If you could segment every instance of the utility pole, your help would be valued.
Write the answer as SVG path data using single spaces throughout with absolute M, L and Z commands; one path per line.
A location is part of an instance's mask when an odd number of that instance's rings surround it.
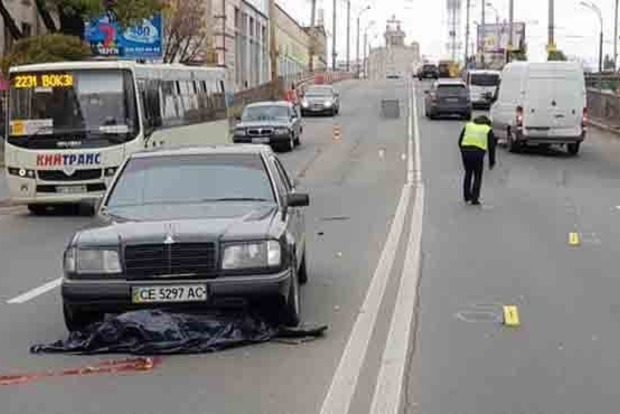
M 357 65 L 356 74 L 356 78 L 359 78 L 360 72 L 360 42 L 360 15 L 358 15 L 357 18 L 357 26 L 356 47 L 356 67 Z
M 469 56 L 469 49 L 470 27 L 470 14 L 471 0 L 467 0 L 466 5 L 466 24 L 465 45 L 465 54 L 464 59 L 465 67 L 467 67 Z
M 276 34 L 275 19 L 276 11 L 276 7 L 275 0 L 269 0 L 270 23 L 270 45 L 271 75 L 271 79 L 273 87 L 272 91 L 275 95 L 277 88 L 278 71 L 277 64 L 278 55 L 277 51 Z
M 333 0 L 333 13 L 332 20 L 333 18 L 332 27 L 332 71 L 336 71 L 337 64 L 336 61 L 337 57 L 336 44 L 336 21 L 337 15 L 336 11 L 337 5 L 337 0 Z M 273 1 L 275 0 L 270 0 Z
M 480 47 L 481 51 L 481 63 L 482 69 L 485 69 L 485 61 L 486 39 L 486 27 L 485 23 L 486 11 L 486 0 L 482 0 L 482 4 L 481 27 L 481 34 L 480 43 L 481 43 Z
M 311 5 L 310 33 L 309 68 L 309 72 L 313 72 L 314 68 L 314 58 L 316 43 L 316 26 L 315 22 L 316 18 L 316 6 L 317 0 L 312 0 Z
M 509 29 L 508 44 L 506 56 L 506 64 L 512 60 L 512 54 L 514 39 L 513 35 L 514 29 L 514 0 L 509 0 Z
M 548 45 L 549 50 L 555 48 L 554 33 L 554 0 L 548 0 Z
M 614 59 L 614 71 L 616 71 L 618 67 L 617 58 L 618 60 L 618 29 L 619 21 L 618 23 L 619 4 L 619 0 L 615 0 L 614 19 L 614 55 L 613 53 Z
M 363 68 L 364 78 L 368 78 L 368 63 L 367 58 L 368 60 L 367 53 L 367 46 L 368 48 L 367 41 L 367 29 L 364 34 L 364 41 L 363 60 L 363 64 L 362 62 Z
M 350 70 L 350 23 L 351 19 L 350 17 L 351 5 L 351 1 L 347 0 L 347 15 L 346 20 L 347 18 L 346 33 L 346 69 L 348 73 Z

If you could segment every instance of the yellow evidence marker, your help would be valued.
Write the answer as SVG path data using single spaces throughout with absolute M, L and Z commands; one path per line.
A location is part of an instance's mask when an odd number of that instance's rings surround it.
M 517 306 L 511 305 L 506 305 L 503 307 L 504 315 L 504 325 L 509 326 L 519 326 L 520 324 L 519 315 Z
M 570 232 L 572 233 L 569 233 L 569 245 L 572 246 L 579 246 L 580 244 L 580 238 L 579 233 L 574 232 Z

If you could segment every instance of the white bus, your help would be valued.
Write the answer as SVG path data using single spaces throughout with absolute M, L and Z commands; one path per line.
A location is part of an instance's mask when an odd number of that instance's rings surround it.
M 148 148 L 174 146 L 222 144 L 232 142 L 227 109 L 230 93 L 227 86 L 225 69 L 174 65 L 149 65 L 130 62 L 62 62 L 20 66 L 11 68 L 7 120 L 8 129 L 5 146 L 5 164 L 7 179 L 13 201 L 25 205 L 36 215 L 57 204 L 82 204 L 93 205 L 103 194 L 124 158 L 131 153 Z

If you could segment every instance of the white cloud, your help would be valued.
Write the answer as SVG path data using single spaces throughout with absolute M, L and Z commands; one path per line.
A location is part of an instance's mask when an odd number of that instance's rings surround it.
M 382 34 L 387 19 L 393 15 L 402 21 L 403 28 L 407 33 L 407 41 L 417 40 L 420 44 L 422 53 L 435 59 L 446 57 L 447 23 L 445 9 L 447 0 L 353 0 L 351 4 L 351 58 L 355 58 L 356 22 L 357 11 L 370 3 L 373 8 L 364 14 L 362 28 L 372 19 L 377 23 L 369 32 L 371 38 L 377 35 L 373 42 L 375 46 L 383 43 Z M 597 65 L 599 23 L 595 13 L 579 5 L 580 0 L 555 0 L 556 8 L 555 29 L 556 45 L 568 55 L 581 57 L 593 66 Z M 548 11 L 547 0 L 515 0 L 515 21 L 523 21 L 527 23 L 526 33 L 529 50 L 530 60 L 542 60 L 545 56 L 545 48 L 547 41 Z M 593 0 L 603 11 L 605 40 L 604 54 L 613 54 L 613 20 L 614 0 Z M 337 0 L 337 49 L 340 60 L 346 57 L 346 0 Z M 277 0 L 289 13 L 305 25 L 310 22 L 310 8 L 311 0 Z M 331 35 L 333 0 L 317 0 L 317 7 L 324 9 L 327 29 Z M 485 0 L 492 2 L 498 10 L 501 21 L 508 18 L 508 0 Z M 471 12 L 471 21 L 480 21 L 480 5 L 482 0 L 470 0 L 473 6 Z M 493 11 L 487 8 L 487 22 L 492 23 L 495 19 Z M 466 0 L 462 0 L 463 4 L 462 24 L 465 25 L 465 6 Z M 471 39 L 475 36 L 475 25 L 472 24 Z M 331 50 L 331 38 L 329 44 Z

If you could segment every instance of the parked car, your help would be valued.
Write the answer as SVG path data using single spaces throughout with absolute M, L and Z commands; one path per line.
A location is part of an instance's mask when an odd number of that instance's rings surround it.
M 581 142 L 585 139 L 588 118 L 585 82 L 582 66 L 576 62 L 543 62 L 539 63 L 521 62 L 512 62 L 503 69 L 500 86 L 491 109 L 494 133 L 501 140 L 505 140 L 510 151 L 514 152 L 527 145 L 565 145 L 570 154 L 576 155 L 579 151 Z
M 419 80 L 428 79 L 436 79 L 439 77 L 438 70 L 437 66 L 433 64 L 423 64 L 419 69 L 417 75 L 417 76 Z
M 433 119 L 443 115 L 456 115 L 466 119 L 471 119 L 472 107 L 468 91 L 465 82 L 459 79 L 439 79 L 433 83 L 431 89 L 425 92 L 425 113 L 428 118 Z
M 223 300 L 259 300 L 276 309 L 283 322 L 296 326 L 300 315 L 299 286 L 307 281 L 305 219 L 301 208 L 309 205 L 309 195 L 298 191 L 281 163 L 269 147 L 262 145 L 231 145 L 225 146 L 170 149 L 138 153 L 128 156 L 104 197 L 98 215 L 100 225 L 80 231 L 73 236 L 64 254 L 64 275 L 61 291 L 65 321 L 69 330 L 75 330 L 101 318 L 103 314 L 152 307 L 199 310 Z
M 311 85 L 306 90 L 301 102 L 301 108 L 302 116 L 305 116 L 309 114 L 328 114 L 332 116 L 339 114 L 340 108 L 340 99 L 339 92 L 331 85 Z
M 470 94 L 471 103 L 474 108 L 489 109 L 491 104 L 492 98 L 495 94 L 500 83 L 500 72 L 493 70 L 470 70 L 465 73 L 465 81 L 467 84 Z
M 286 151 L 291 151 L 295 146 L 300 145 L 300 140 L 303 129 L 301 122 L 301 118 L 295 105 L 289 102 L 283 101 L 269 101 L 249 104 L 245 107 L 237 125 L 235 127 L 233 135 L 233 143 L 244 143 L 265 144 L 270 145 L 275 149 L 280 149 Z

